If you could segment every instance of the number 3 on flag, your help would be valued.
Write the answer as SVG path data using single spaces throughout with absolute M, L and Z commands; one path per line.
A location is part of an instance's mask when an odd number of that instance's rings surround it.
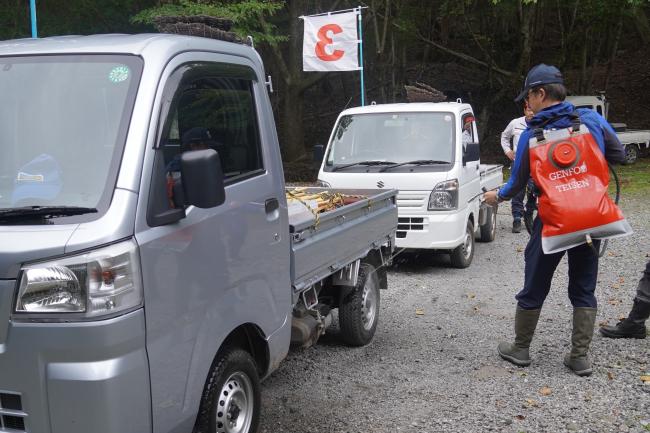
M 332 38 L 328 36 L 330 32 L 335 35 L 343 32 L 343 30 L 338 24 L 327 24 L 320 28 L 317 35 L 318 39 L 315 50 L 316 56 L 323 61 L 338 61 L 345 53 L 345 51 L 336 49 L 330 54 L 327 53 L 326 46 L 334 44 Z
M 347 13 L 340 13 L 325 15 L 304 17 L 303 66 L 304 71 L 340 71 L 359 70 L 358 49 L 359 42 L 357 24 L 358 11 Z

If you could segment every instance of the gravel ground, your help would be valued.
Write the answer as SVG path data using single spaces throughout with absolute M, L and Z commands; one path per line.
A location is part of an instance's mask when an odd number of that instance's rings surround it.
M 342 347 L 335 326 L 312 349 L 292 350 L 279 370 L 263 383 L 261 432 L 347 432 L 352 433 L 395 432 L 642 432 L 650 430 L 650 383 L 644 384 L 640 377 L 650 374 L 650 340 L 609 340 L 595 334 L 591 352 L 595 373 L 589 378 L 578 378 L 562 365 L 562 357 L 570 346 L 572 309 L 566 293 L 567 277 L 566 257 L 558 269 L 531 347 L 532 365 L 527 368 L 518 368 L 500 359 L 496 351 L 498 341 L 512 338 L 515 306 L 514 295 L 523 283 L 523 252 L 528 237 L 526 233 L 512 234 L 509 205 L 499 208 L 497 239 L 491 244 L 477 244 L 473 264 L 466 270 L 449 269 L 445 256 L 407 257 L 389 271 L 389 290 L 383 291 L 379 326 L 372 344 L 361 348 Z M 629 311 L 636 284 L 650 252 L 650 200 L 640 197 L 623 199 L 622 206 L 635 231 L 635 236 L 612 241 L 601 264 L 598 289 L 599 309 L 597 322 L 614 322 Z

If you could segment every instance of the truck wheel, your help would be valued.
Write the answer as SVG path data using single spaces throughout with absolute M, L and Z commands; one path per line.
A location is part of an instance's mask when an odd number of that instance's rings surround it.
M 496 226 L 497 206 L 488 206 L 486 211 L 487 215 L 486 221 L 484 225 L 480 226 L 480 242 L 491 242 L 495 239 L 496 233 Z
M 456 268 L 468 268 L 472 261 L 474 252 L 474 226 L 471 220 L 468 220 L 464 241 L 464 242 L 453 250 L 450 257 L 452 266 Z
M 638 156 L 638 150 L 635 144 L 627 144 L 625 147 L 625 163 L 627 164 L 631 164 L 635 162 L 637 160 Z
M 259 422 L 261 400 L 260 393 L 260 382 L 255 362 L 249 353 L 241 349 L 227 349 L 212 365 L 205 387 L 201 401 L 195 432 L 208 433 L 253 433 L 257 431 Z
M 357 284 L 351 292 L 344 296 L 340 303 L 339 310 L 339 323 L 342 339 L 348 344 L 352 346 L 362 346 L 367 344 L 373 339 L 378 322 L 380 299 L 380 283 L 375 267 L 368 263 L 362 263 L 359 269 L 359 274 Z

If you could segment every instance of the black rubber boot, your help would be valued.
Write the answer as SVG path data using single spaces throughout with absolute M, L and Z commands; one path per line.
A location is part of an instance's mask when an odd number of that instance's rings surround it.
M 566 355 L 564 359 L 564 364 L 576 374 L 579 376 L 588 376 L 592 374 L 592 367 L 588 352 L 593 335 L 595 321 L 597 310 L 596 308 L 576 307 L 573 312 L 573 320 L 572 347 L 571 352 Z
M 512 231 L 514 233 L 520 233 L 522 228 L 522 226 L 521 219 L 519 218 L 513 220 L 513 224 Z
M 635 297 L 633 306 L 628 317 L 622 320 L 615 326 L 604 326 L 600 328 L 600 332 L 604 337 L 613 338 L 629 338 L 644 339 L 647 334 L 645 323 L 650 316 L 650 303 L 644 302 Z
M 524 224 L 528 233 L 530 234 L 532 233 L 533 225 L 533 217 L 532 213 L 525 213 L 524 216 Z
M 533 337 L 540 314 L 541 309 L 531 310 L 526 310 L 517 306 L 515 318 L 515 339 L 514 343 L 500 342 L 497 349 L 500 356 L 504 359 L 518 366 L 526 366 L 530 365 L 531 361 L 529 354 L 529 347 Z

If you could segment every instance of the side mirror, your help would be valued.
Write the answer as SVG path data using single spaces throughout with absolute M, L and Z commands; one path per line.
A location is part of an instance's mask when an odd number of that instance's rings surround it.
M 470 142 L 466 144 L 465 149 L 463 153 L 463 166 L 465 166 L 467 162 L 478 161 L 480 158 L 480 147 L 478 142 Z
M 206 149 L 184 152 L 181 157 L 181 175 L 185 200 L 187 204 L 195 206 L 199 208 L 210 208 L 218 206 L 224 203 L 225 199 L 225 191 L 224 178 L 218 153 L 212 149 Z

